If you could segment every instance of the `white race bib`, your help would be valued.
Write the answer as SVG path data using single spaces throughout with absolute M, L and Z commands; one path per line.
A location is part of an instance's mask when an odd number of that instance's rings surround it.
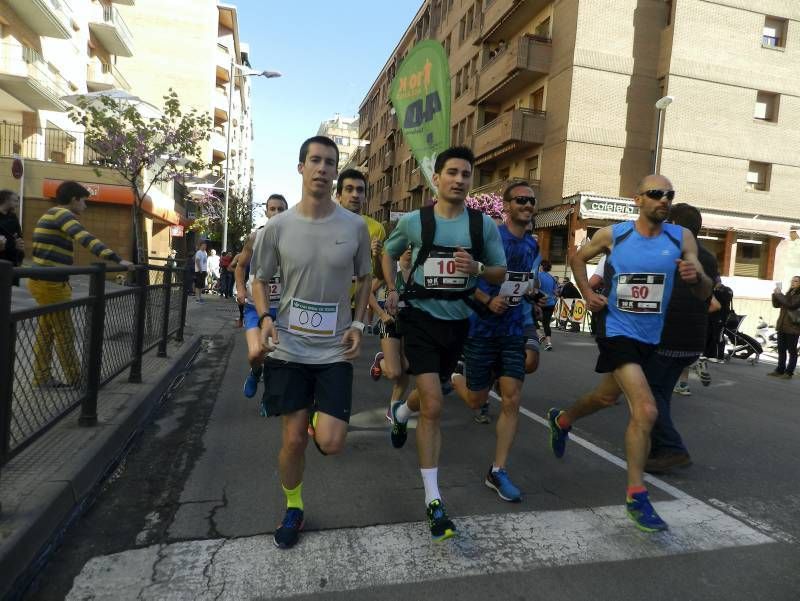
M 665 286 L 666 275 L 649 273 L 639 274 L 624 273 L 618 275 L 616 289 L 617 301 L 616 306 L 620 311 L 639 313 L 661 313 Z
M 289 330 L 295 333 L 311 336 L 333 336 L 336 332 L 338 313 L 338 303 L 316 303 L 298 299 L 292 299 L 290 304 L 289 323 Z
M 530 285 L 530 272 L 520 272 L 506 271 L 506 279 L 500 287 L 499 295 L 507 297 L 509 306 L 518 306 L 522 300 L 522 296 L 527 292 Z
M 428 289 L 457 290 L 466 289 L 469 278 L 468 274 L 457 270 L 456 262 L 452 252 L 435 250 L 431 250 L 429 255 L 424 264 L 424 287 Z
M 269 280 L 268 284 L 269 288 L 269 299 L 271 303 L 276 303 L 280 301 L 282 290 L 282 286 L 280 276 L 276 276 Z

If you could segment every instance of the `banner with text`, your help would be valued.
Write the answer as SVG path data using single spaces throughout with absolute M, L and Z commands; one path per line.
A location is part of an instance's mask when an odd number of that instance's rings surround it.
M 450 146 L 451 89 L 448 58 L 442 45 L 438 41 L 426 40 L 413 47 L 405 60 L 400 64 L 390 90 L 390 98 L 404 136 L 430 187 L 435 190 L 432 181 L 436 156 Z

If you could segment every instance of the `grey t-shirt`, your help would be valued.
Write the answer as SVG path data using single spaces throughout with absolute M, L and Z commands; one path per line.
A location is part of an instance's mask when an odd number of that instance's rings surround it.
M 362 217 L 336 205 L 333 212 L 323 219 L 315 220 L 299 215 L 296 206 L 270 219 L 256 240 L 253 257 L 257 278 L 264 283 L 279 273 L 283 287 L 277 318 L 279 344 L 270 356 L 280 360 L 310 364 L 324 364 L 345 361 L 343 354 L 345 349 L 341 342 L 342 336 L 351 324 L 350 289 L 353 276 L 359 277 L 371 274 L 371 251 L 368 231 Z

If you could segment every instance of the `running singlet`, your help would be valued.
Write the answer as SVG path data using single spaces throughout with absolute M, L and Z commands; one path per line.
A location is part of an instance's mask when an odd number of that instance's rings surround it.
M 533 281 L 532 270 L 539 253 L 538 243 L 531 236 L 516 237 L 508 229 L 504 224 L 498 227 L 506 257 L 507 268 L 506 281 L 499 285 L 491 285 L 481 278 L 478 282 L 478 287 L 489 296 L 504 296 L 510 306 L 502 316 L 491 313 L 480 317 L 475 313 L 470 318 L 469 337 L 522 336 L 524 331 L 526 313 L 530 314 L 530 305 L 523 301 L 523 296 L 528 290 Z
M 644 237 L 636 231 L 634 222 L 623 222 L 612 225 L 613 246 L 607 258 L 604 279 L 608 301 L 607 310 L 601 313 L 598 336 L 603 337 L 623 336 L 648 344 L 659 344 L 668 304 L 671 296 L 677 269 L 676 260 L 682 256 L 683 227 L 664 223 L 660 235 L 650 238 Z

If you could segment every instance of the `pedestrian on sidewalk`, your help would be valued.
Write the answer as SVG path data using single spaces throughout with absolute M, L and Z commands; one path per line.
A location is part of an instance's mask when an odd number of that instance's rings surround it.
M 33 236 L 33 260 L 36 266 L 47 267 L 68 267 L 74 264 L 73 242 L 78 242 L 99 258 L 114 261 L 133 270 L 133 264 L 122 258 L 84 228 L 77 218 L 86 210 L 86 203 L 91 194 L 86 188 L 74 181 L 64 181 L 56 191 L 56 206 L 48 210 L 37 222 Z M 40 316 L 34 348 L 34 366 L 33 381 L 35 386 L 77 386 L 80 379 L 80 369 L 74 344 L 74 331 L 70 311 L 65 310 Z M 44 280 L 32 278 L 27 282 L 30 292 L 40 306 L 72 300 L 68 274 Z M 54 346 L 59 358 L 66 382 L 56 382 L 51 376 L 51 360 Z
M 233 289 L 234 273 L 231 264 L 233 260 L 233 255 L 230 250 L 225 250 L 220 258 L 220 291 L 223 298 L 231 298 Z
M 538 277 L 539 291 L 545 295 L 544 303 L 541 307 L 542 313 L 542 317 L 543 335 L 540 341 L 546 351 L 552 351 L 551 330 L 551 324 L 556 302 L 557 279 L 550 273 L 552 266 L 551 262 L 545 259 L 541 263 Z
M 800 336 L 800 276 L 794 276 L 791 281 L 790 288 L 786 294 L 782 294 L 780 283 L 776 284 L 772 297 L 773 306 L 781 309 L 776 326 L 778 341 L 778 364 L 775 370 L 767 375 L 785 379 L 792 379 L 796 365 L 798 353 L 798 340 Z
M 200 303 L 204 302 L 202 299 L 202 295 L 205 289 L 208 265 L 207 244 L 205 241 L 201 241 L 194 256 L 195 294 L 195 302 Z
M 0 190 L 0 259 L 11 262 L 15 266 L 20 266 L 25 255 L 25 247 L 20 223 L 17 214 L 20 200 L 18 194 L 11 190 Z M 15 277 L 13 282 L 14 286 L 19 286 L 19 278 Z
M 209 279 L 209 290 L 211 293 L 220 292 L 218 288 L 220 277 L 220 258 L 217 254 L 215 249 L 211 249 L 207 261 L 207 267 Z

